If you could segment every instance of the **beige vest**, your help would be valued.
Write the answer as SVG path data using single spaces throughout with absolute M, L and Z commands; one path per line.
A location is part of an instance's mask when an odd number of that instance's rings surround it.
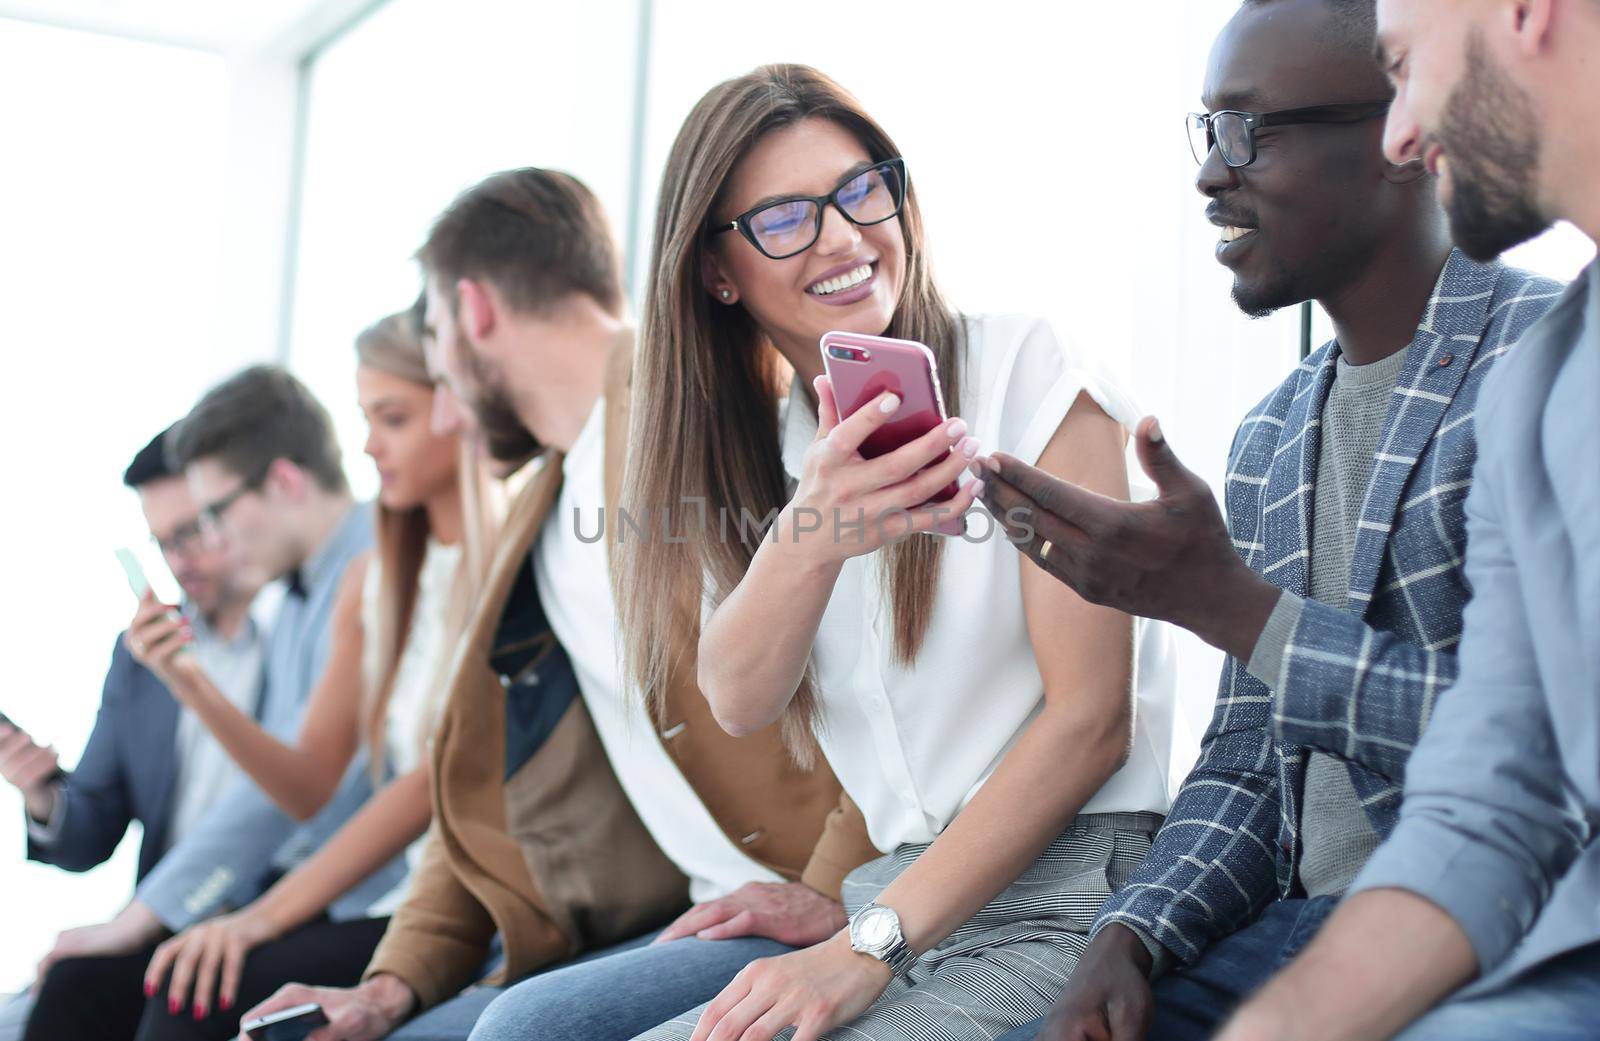
M 611 944 L 666 921 L 686 904 L 686 880 L 656 847 L 616 782 L 583 701 L 575 700 L 545 743 L 509 781 L 504 779 L 504 691 L 487 664 L 507 599 L 561 490 L 561 457 L 553 452 L 510 509 L 483 596 L 461 646 L 433 750 L 434 831 L 407 902 L 397 913 L 366 974 L 392 973 L 407 981 L 426 1007 L 450 997 L 469 981 L 495 931 L 503 936 L 507 964 L 496 978 L 510 981 L 580 951 Z M 662 739 L 670 756 L 726 835 L 755 861 L 836 898 L 845 873 L 878 855 L 867 837 L 864 821 L 819 755 L 816 769 L 800 770 L 783 745 L 777 725 L 747 738 L 733 738 L 719 727 L 696 683 L 696 656 L 690 647 L 669 681 L 665 701 L 670 723 Z M 632 333 L 614 348 L 606 375 L 605 482 L 608 510 L 615 510 L 626 458 L 631 389 Z

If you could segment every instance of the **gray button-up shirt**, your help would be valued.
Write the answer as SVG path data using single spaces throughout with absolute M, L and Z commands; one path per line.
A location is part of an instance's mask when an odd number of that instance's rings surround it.
M 230 906 L 239 906 L 260 894 L 263 879 L 272 867 L 287 871 L 308 856 L 352 816 L 371 793 L 364 756 L 358 756 L 327 806 L 304 825 L 297 825 L 247 778 L 240 778 L 158 865 L 139 888 L 137 898 L 151 908 L 167 927 L 176 931 Z M 372 518 L 370 508 L 358 505 L 298 571 L 303 594 L 287 594 L 267 640 L 262 724 L 282 741 L 294 741 L 313 688 L 326 667 L 332 648 L 331 622 L 341 580 L 348 565 L 373 544 Z M 396 860 L 329 908 L 334 919 L 360 916 L 371 902 L 398 882 L 404 867 Z
M 1480 456 L 1466 507 L 1469 533 L 1466 572 L 1474 594 L 1466 610 L 1457 684 L 1441 696 L 1434 718 L 1410 760 L 1400 821 L 1389 839 L 1374 855 L 1350 892 L 1386 887 L 1414 891 L 1446 910 L 1469 936 L 1483 974 L 1471 993 L 1490 991 L 1559 954 L 1600 941 L 1600 847 L 1590 837 L 1600 814 L 1600 467 L 1594 455 L 1600 433 L 1600 268 L 1593 263 L 1553 309 L 1488 377 L 1476 415 Z

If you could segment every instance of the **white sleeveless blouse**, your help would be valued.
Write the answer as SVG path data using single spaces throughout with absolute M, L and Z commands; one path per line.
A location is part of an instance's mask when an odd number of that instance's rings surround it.
M 463 555 L 460 545 L 444 545 L 430 538 L 419 574 L 417 596 L 387 709 L 384 753 L 395 778 L 418 768 L 441 707 L 442 692 L 436 689 L 444 656 L 445 618 L 450 591 Z M 368 913 L 372 918 L 390 914 L 403 903 L 427 838 L 426 833 L 405 849 L 407 875 L 396 887 L 373 904 Z M 380 570 L 376 557 L 366 572 L 361 613 L 366 634 L 377 632 Z M 370 639 L 365 646 L 363 677 L 372 677 L 378 669 L 377 649 Z
M 864 814 L 874 845 L 888 853 L 905 843 L 932 842 L 981 788 L 1005 754 L 1044 705 L 1044 686 L 1028 635 L 1020 581 L 1022 556 L 996 525 L 993 536 L 983 540 L 947 539 L 930 627 L 917 660 L 909 669 L 894 662 L 892 606 L 886 598 L 878 571 L 883 554 L 852 557 L 843 568 L 821 622 L 814 648 L 822 721 L 819 738 L 828 763 Z M 968 347 L 960 411 L 985 452 L 1002 451 L 1035 463 L 1081 391 L 1129 430 L 1141 416 L 1131 401 L 1062 340 L 1045 321 L 1022 316 L 967 317 Z M 1171 634 L 1164 624 L 1138 619 L 1136 625 L 1136 704 L 1132 752 L 1127 762 L 1083 808 L 1083 812 L 1166 812 L 1170 805 L 1172 751 L 1179 734 L 1187 735 L 1176 717 L 1176 672 Z M 816 438 L 816 417 L 797 380 L 780 418 L 780 437 L 786 471 L 797 482 L 807 447 Z M 1151 497 L 1151 492 L 1130 452 L 1129 476 L 1136 500 Z M 979 539 L 990 525 L 988 515 L 968 515 L 968 539 Z

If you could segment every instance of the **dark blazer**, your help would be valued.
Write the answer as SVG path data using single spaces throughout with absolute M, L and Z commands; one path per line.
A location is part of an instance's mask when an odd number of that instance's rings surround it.
M 175 742 L 179 711 L 176 701 L 157 677 L 131 657 L 120 634 L 115 644 L 95 725 L 82 757 L 63 784 L 64 814 L 59 838 L 47 847 L 28 840 L 27 853 L 29 859 L 77 872 L 89 870 L 108 859 L 134 820 L 144 827 L 136 877 L 143 879 L 167 849 L 177 770 Z

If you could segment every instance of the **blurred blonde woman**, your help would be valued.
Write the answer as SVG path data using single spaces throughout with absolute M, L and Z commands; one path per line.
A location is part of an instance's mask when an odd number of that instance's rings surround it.
M 279 741 L 230 703 L 179 687 L 176 691 L 259 786 L 290 816 L 304 820 L 319 812 L 362 750 L 376 779 L 393 777 L 318 852 L 247 907 L 192 927 L 161 945 L 143 978 L 147 999 L 136 1036 L 139 1041 L 232 1038 L 238 1030 L 238 1010 L 257 1004 L 290 980 L 336 986 L 356 983 L 385 930 L 389 914 L 402 902 L 432 814 L 425 747 L 437 716 L 454 634 L 462 630 L 486 565 L 493 515 L 472 449 L 453 431 L 435 429 L 436 389 L 425 364 L 416 308 L 381 320 L 356 338 L 358 398 L 370 433 L 364 447 L 380 475 L 376 550 L 347 571 L 336 612 L 335 651 L 308 707 L 300 735 L 292 746 Z M 403 852 L 408 879 L 371 906 L 365 918 L 330 922 L 324 912 L 338 897 Z

